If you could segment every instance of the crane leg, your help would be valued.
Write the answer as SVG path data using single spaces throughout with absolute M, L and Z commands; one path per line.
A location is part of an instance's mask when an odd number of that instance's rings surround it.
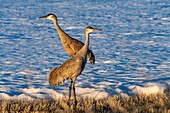
M 75 105 L 77 105 L 76 95 L 75 90 L 75 81 L 73 81 L 73 90 L 75 102 Z
M 69 104 L 70 102 L 71 94 L 72 84 L 73 82 L 72 79 L 69 87 Z

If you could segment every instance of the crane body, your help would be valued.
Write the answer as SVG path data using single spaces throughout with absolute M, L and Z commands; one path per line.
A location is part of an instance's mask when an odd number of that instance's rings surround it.
M 61 39 L 61 42 L 64 48 L 68 55 L 73 56 L 84 46 L 84 42 L 83 44 L 80 40 L 79 42 L 78 40 L 71 37 L 62 30 L 58 24 L 57 19 L 57 17 L 53 14 L 52 13 L 48 14 L 49 15 L 38 17 L 41 18 L 46 18 L 52 20 L 58 32 Z M 87 59 L 91 62 L 89 63 L 94 64 L 95 62 L 95 56 L 91 50 L 89 48 L 87 51 Z

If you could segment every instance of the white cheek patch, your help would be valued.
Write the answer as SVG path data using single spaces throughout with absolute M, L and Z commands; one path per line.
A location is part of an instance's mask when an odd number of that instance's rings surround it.
M 51 15 L 46 18 L 51 20 L 53 17 Z

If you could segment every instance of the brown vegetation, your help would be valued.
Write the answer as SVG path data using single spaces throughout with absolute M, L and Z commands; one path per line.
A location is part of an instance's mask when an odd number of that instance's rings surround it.
M 92 99 L 88 98 L 77 98 L 77 105 L 75 105 L 73 99 L 71 102 L 71 106 L 68 105 L 68 99 L 65 98 L 56 100 L 48 99 L 43 100 L 41 99 L 25 101 L 19 100 L 1 100 L 0 103 L 0 109 L 3 113 L 10 112 L 10 113 L 17 112 L 22 112 L 27 113 L 34 112 L 48 113 L 46 112 L 65 113 L 115 113 L 119 112 L 124 113 L 139 113 L 144 112 L 155 113 L 170 113 L 170 104 L 169 99 L 170 95 L 168 94 L 169 92 L 167 94 L 161 95 L 152 95 L 148 96 L 144 95 L 136 96 L 130 96 L 126 98 L 120 97 L 110 97 L 99 100 Z

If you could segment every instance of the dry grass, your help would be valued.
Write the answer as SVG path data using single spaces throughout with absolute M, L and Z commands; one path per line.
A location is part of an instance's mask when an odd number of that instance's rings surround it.
M 62 99 L 52 100 L 53 99 L 45 100 L 39 99 L 30 101 L 12 100 L 14 101 L 5 100 L 1 100 L 0 103 L 0 111 L 3 113 L 15 113 L 19 112 L 24 113 L 31 113 L 29 112 L 38 113 L 36 112 L 46 113 L 51 112 L 60 113 L 64 112 L 65 113 L 139 113 L 144 112 L 153 113 L 170 113 L 170 104 L 169 100 L 170 96 L 167 92 L 167 94 L 161 95 L 152 95 L 148 96 L 144 95 L 136 96 L 129 96 L 128 98 L 118 97 L 111 97 L 98 100 L 88 98 L 82 99 L 84 98 L 77 98 L 78 103 L 75 106 L 73 99 L 71 102 L 71 106 L 68 105 L 68 99 L 64 98 L 61 100 Z

